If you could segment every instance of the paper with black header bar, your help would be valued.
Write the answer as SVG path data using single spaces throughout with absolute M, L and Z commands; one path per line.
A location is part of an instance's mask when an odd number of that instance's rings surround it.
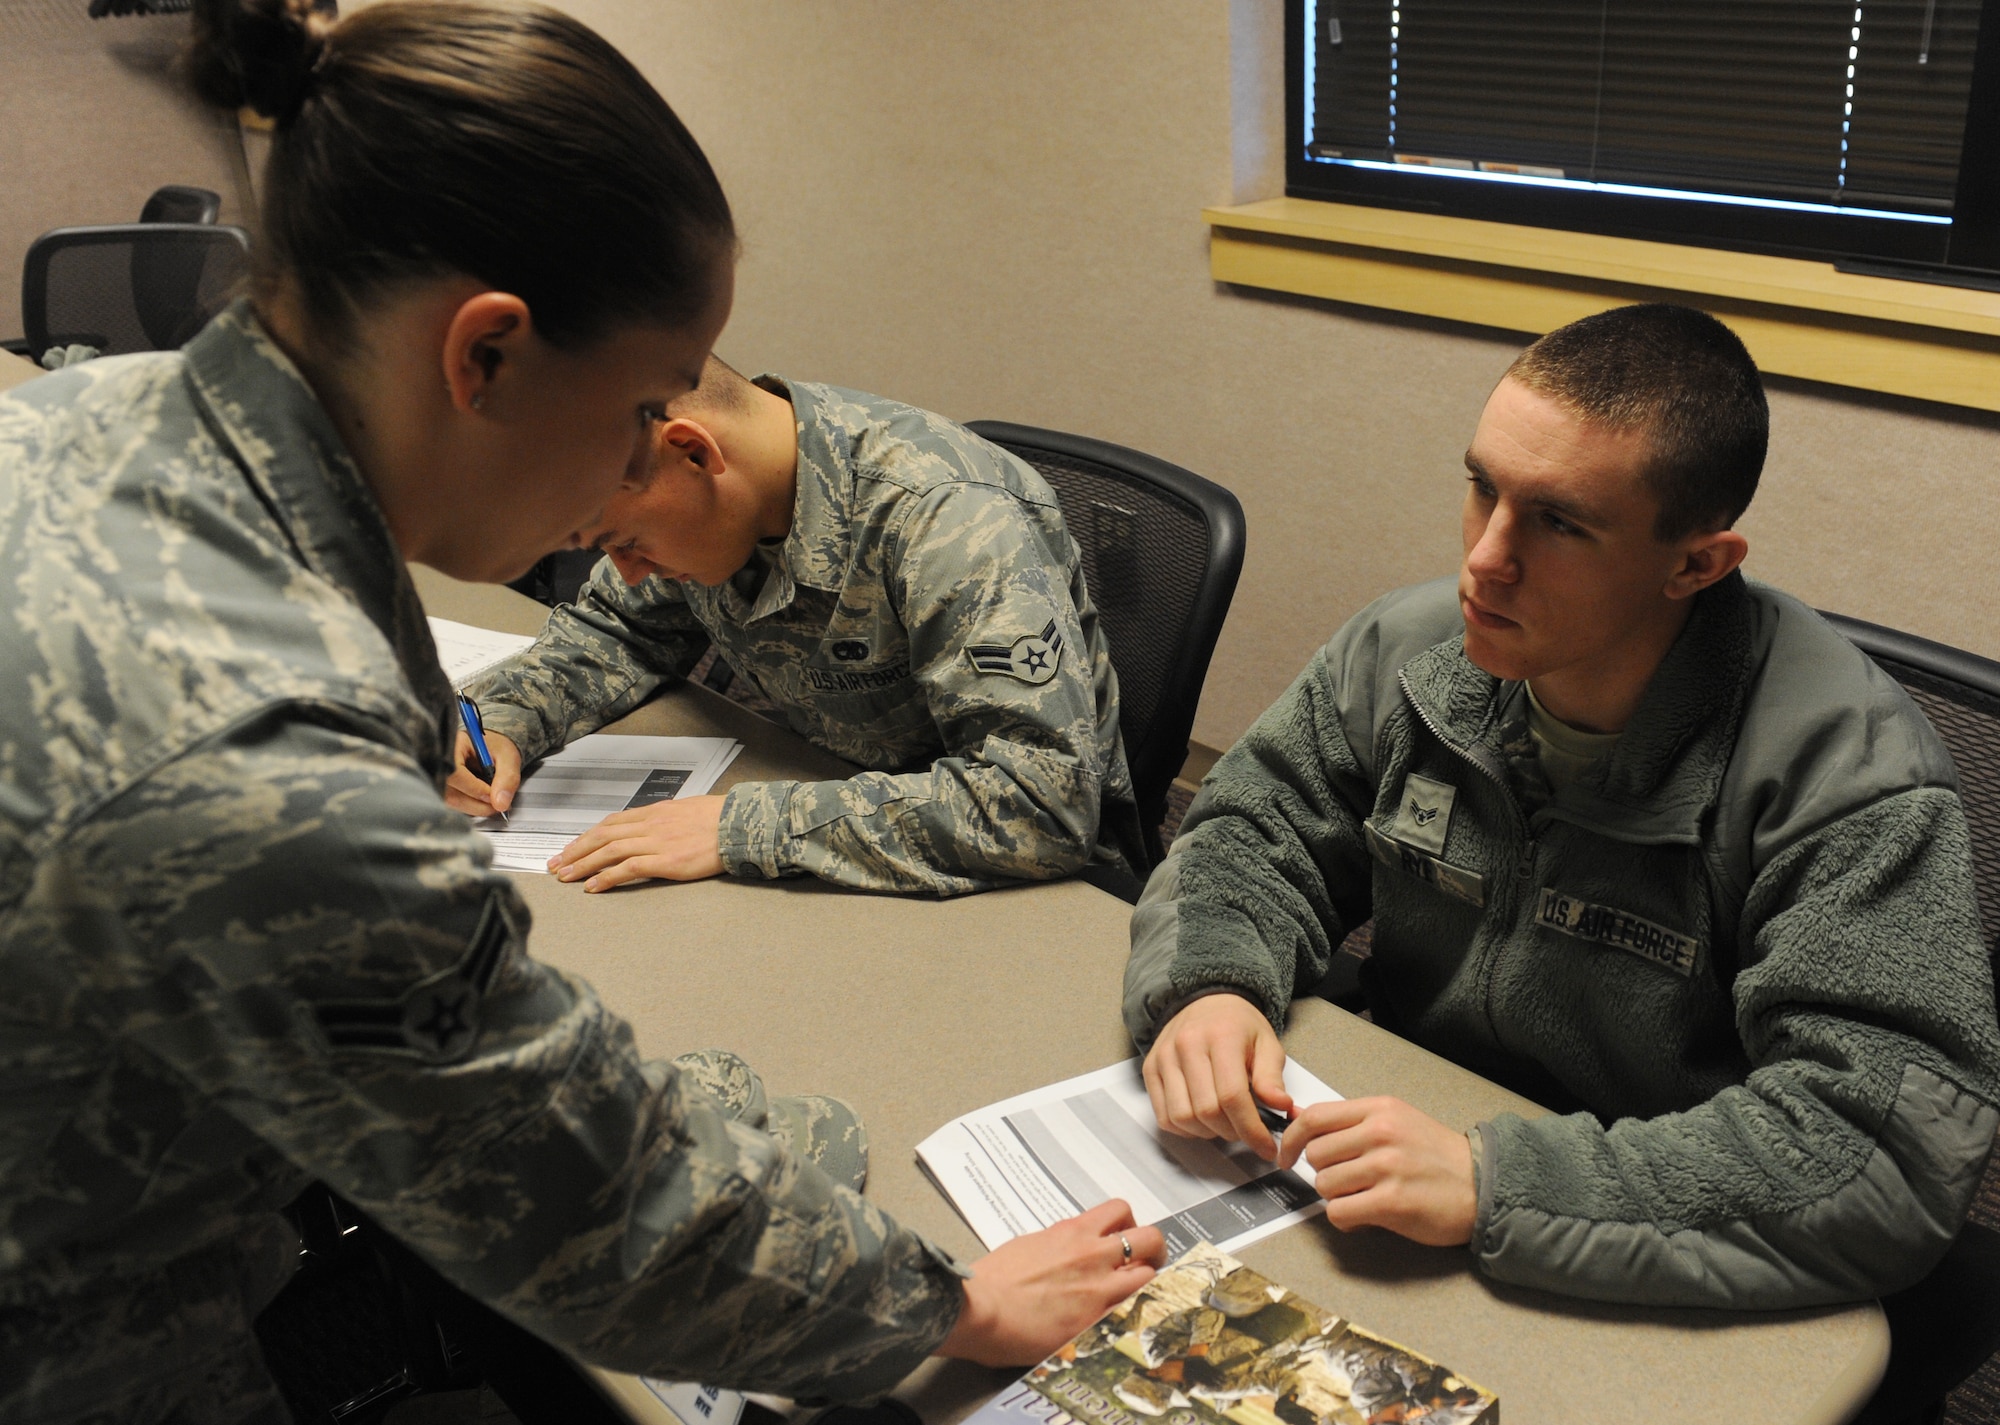
M 708 792 L 743 748 L 733 739 L 590 734 L 541 761 L 526 775 L 504 822 L 499 816 L 479 819 L 473 825 L 494 846 L 494 866 L 505 870 L 546 873 L 546 862 L 575 837 L 615 812 Z
M 1322 1203 L 1312 1184 L 1313 1170 L 1302 1161 L 1294 1170 L 1278 1169 L 1243 1146 L 1178 1137 L 1158 1128 L 1136 1059 L 1002 1101 L 954 1120 L 917 1145 L 918 1161 L 989 1249 L 1116 1197 L 1129 1202 L 1138 1221 L 1161 1228 L 1172 1257 L 1203 1240 L 1230 1251 L 1318 1213 Z M 1298 1108 L 1343 1097 L 1294 1061 L 1286 1062 L 1284 1080 Z

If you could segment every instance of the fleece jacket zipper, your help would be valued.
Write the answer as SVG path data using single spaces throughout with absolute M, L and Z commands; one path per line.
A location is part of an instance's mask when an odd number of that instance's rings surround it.
M 1398 671 L 1398 682 L 1407 702 L 1421 722 L 1441 745 L 1464 760 L 1493 782 L 1513 818 L 1521 844 L 1509 889 L 1510 901 L 1505 910 L 1508 924 L 1516 918 L 1521 884 L 1532 878 L 1536 846 L 1532 827 L 1502 773 L 1481 757 L 1474 749 L 1461 745 L 1448 737 L 1412 692 L 1406 672 Z M 1492 997 L 1496 957 L 1509 936 L 1499 935 L 1478 967 L 1481 994 L 1494 1044 L 1503 1044 L 1493 1013 Z M 1499 909 L 1489 901 L 1488 913 Z

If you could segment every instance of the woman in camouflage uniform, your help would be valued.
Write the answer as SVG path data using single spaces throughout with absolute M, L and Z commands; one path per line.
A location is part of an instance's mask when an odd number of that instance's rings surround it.
M 580 1358 L 615 1368 L 795 1394 L 879 1393 L 934 1349 L 996 1362 L 1033 1360 L 1142 1283 L 1160 1242 L 1113 1204 L 963 1268 L 862 1201 L 860 1129 L 833 1099 L 764 1104 L 752 1081 L 646 1063 L 587 985 L 528 957 L 525 908 L 439 791 L 450 770 L 453 704 L 403 561 L 423 560 L 462 578 L 511 578 L 588 521 L 638 465 L 664 405 L 692 386 L 729 308 L 735 243 L 729 208 L 699 148 L 643 77 L 584 26 L 548 10 L 417 0 L 368 6 L 327 30 L 285 0 L 197 0 L 192 73 L 208 98 L 275 119 L 253 291 L 180 351 L 92 361 L 20 387 L 0 406 L 0 1132 L 0 1419 L 229 1421 L 284 1418 L 250 1328 L 297 1254 L 278 1209 L 313 1178 L 330 1184 L 457 1285 Z

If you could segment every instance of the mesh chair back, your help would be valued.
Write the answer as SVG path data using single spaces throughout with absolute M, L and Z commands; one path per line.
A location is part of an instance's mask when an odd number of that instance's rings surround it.
M 1991 953 L 2000 948 L 2000 663 L 1941 644 L 1840 615 L 1826 614 L 1827 620 L 1902 685 L 1931 721 L 1956 762 L 1971 839 L 1982 934 Z
M 219 218 L 221 197 L 212 190 L 186 185 L 166 185 L 156 189 L 143 206 L 139 221 L 145 223 L 215 224 Z
M 241 228 L 206 224 L 145 223 L 56 229 L 35 239 L 23 268 L 22 311 L 27 340 L 35 358 L 50 347 L 75 343 L 96 347 L 103 354 L 176 349 L 200 330 L 235 294 L 249 271 L 248 235 Z
M 507 587 L 552 607 L 576 602 L 583 584 L 589 580 L 602 556 L 596 550 L 563 550 L 544 556 L 525 574 L 510 582 Z
M 1195 474 L 1145 454 L 1101 441 L 1001 422 L 978 421 L 968 428 L 1031 464 L 1055 491 L 1082 559 L 1090 593 L 1102 619 L 1119 683 L 1122 729 L 1140 813 L 1150 835 L 1164 815 L 1167 789 L 1181 768 L 1206 671 L 1241 569 L 1245 539 L 1242 507 L 1231 492 Z

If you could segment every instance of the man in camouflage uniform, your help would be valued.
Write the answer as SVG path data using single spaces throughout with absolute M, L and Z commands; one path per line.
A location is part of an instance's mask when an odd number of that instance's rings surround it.
M 812 876 L 863 889 L 948 895 L 1073 873 L 1093 861 L 1146 869 L 1106 640 L 1054 493 L 1028 464 L 941 417 L 873 396 L 766 376 L 752 383 L 711 357 L 698 389 L 669 409 L 649 487 L 614 498 L 590 542 L 609 553 L 575 605 L 557 609 L 536 644 L 471 686 L 503 763 L 491 792 L 466 771 L 454 779 L 458 807 L 476 813 L 509 804 L 516 752 L 531 761 L 623 715 L 696 664 L 711 641 L 736 674 L 753 682 L 801 735 L 866 770 L 844 781 L 743 783 L 727 793 L 618 813 L 568 847 L 553 868 L 595 890 L 648 876 Z
M 857 1129 L 832 1100 L 770 1102 L 732 1060 L 648 1064 L 587 985 L 525 954 L 526 908 L 439 790 L 450 768 L 454 706 L 396 544 L 325 412 L 246 307 L 233 309 L 180 352 L 101 360 L 41 379 L 0 403 L 0 919 L 0 1420 L 187 1421 L 285 1418 L 249 1328 L 297 1256 L 278 1209 L 312 1178 L 324 1180 L 460 1286 L 561 1347 L 605 1367 L 804 1395 L 862 1397 L 888 1389 L 951 1331 L 964 1300 L 960 1268 L 785 1145 L 786 1134 L 816 1135 L 841 1179 L 858 1175 Z

